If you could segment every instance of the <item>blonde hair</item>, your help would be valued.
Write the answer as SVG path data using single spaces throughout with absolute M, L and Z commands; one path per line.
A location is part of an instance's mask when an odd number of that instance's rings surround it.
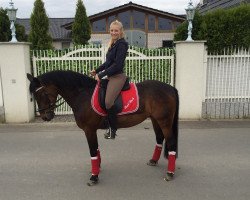
M 114 21 L 110 24 L 110 28 L 112 25 L 117 25 L 120 29 L 121 33 L 119 39 L 126 37 L 125 36 L 123 25 L 120 21 L 116 20 Z M 115 41 L 111 38 L 108 45 L 108 48 L 110 48 L 114 42 Z

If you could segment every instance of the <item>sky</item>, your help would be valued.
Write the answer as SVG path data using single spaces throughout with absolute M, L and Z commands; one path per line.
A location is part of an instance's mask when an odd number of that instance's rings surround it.
M 174 14 L 185 14 L 185 10 L 190 0 L 83 0 L 84 5 L 88 16 L 111 9 L 118 6 L 129 3 L 131 1 L 136 4 L 137 4 L 167 12 Z M 77 0 L 43 0 L 48 17 L 53 18 L 64 18 L 75 17 L 76 5 Z M 30 18 L 33 8 L 35 0 L 12 0 L 14 3 L 14 7 L 18 9 L 17 14 L 17 18 Z M 8 8 L 10 0 L 0 0 L 0 7 L 4 8 Z M 192 0 L 194 7 L 201 1 L 199 0 Z

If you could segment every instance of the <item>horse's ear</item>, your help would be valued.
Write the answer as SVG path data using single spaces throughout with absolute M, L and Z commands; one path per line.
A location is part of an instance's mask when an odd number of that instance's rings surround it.
M 31 74 L 27 73 L 27 77 L 30 82 L 31 82 L 35 79 L 34 78 Z
M 29 81 L 35 83 L 38 87 L 40 84 L 40 80 L 39 82 L 38 78 L 32 76 L 31 74 L 27 73 L 27 77 Z

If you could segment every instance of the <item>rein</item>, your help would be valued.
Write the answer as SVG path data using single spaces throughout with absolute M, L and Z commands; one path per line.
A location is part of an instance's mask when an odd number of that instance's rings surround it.
M 51 110 L 56 108 L 60 106 L 65 103 L 65 100 L 61 103 L 57 105 L 55 104 L 58 103 L 62 98 L 62 97 L 58 99 L 55 103 L 50 105 L 50 106 L 46 108 L 42 108 L 35 111 L 38 112 L 47 110 Z

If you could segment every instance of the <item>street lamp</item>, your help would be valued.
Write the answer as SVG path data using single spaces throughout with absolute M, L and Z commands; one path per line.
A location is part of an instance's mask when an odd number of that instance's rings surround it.
M 192 27 L 193 29 L 192 25 L 192 21 L 194 17 L 195 11 L 192 1 L 193 0 L 190 0 L 189 4 L 188 5 L 187 9 L 185 9 L 187 14 L 188 26 L 188 36 L 186 40 L 187 41 L 193 41 L 192 36 Z
M 12 38 L 10 42 L 17 42 L 16 35 L 15 31 L 16 31 L 14 23 L 15 23 L 16 19 L 16 13 L 18 9 L 15 9 L 14 6 L 14 2 L 13 4 L 12 0 L 10 0 L 10 6 L 11 7 L 7 8 L 7 14 L 11 23 L 10 28 L 12 32 Z

